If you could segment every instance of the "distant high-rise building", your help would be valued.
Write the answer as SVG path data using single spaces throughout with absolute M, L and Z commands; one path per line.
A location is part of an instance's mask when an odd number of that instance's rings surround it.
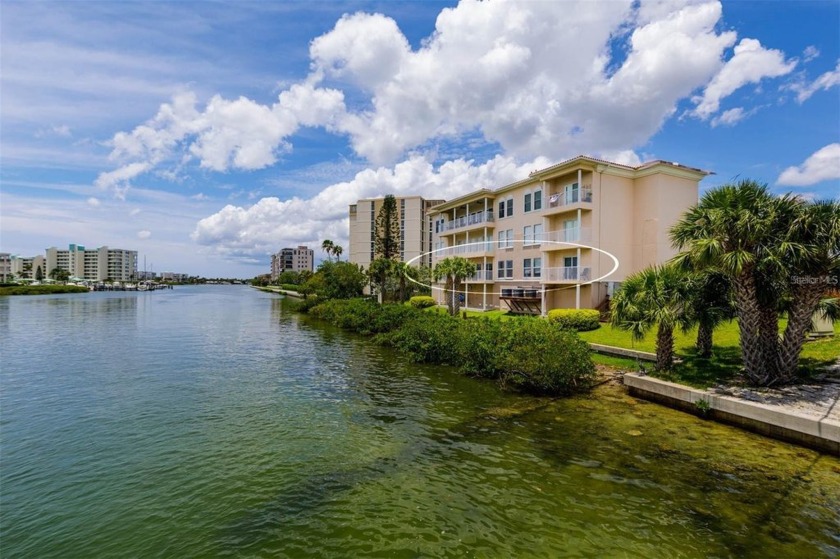
M 431 229 L 426 213 L 428 209 L 445 200 L 426 200 L 419 196 L 395 197 L 400 221 L 400 260 L 404 262 L 412 261 L 416 265 L 431 265 Z M 375 257 L 376 220 L 385 198 L 374 199 L 362 199 L 349 206 L 349 260 L 367 269 Z
M 40 269 L 40 278 L 47 278 L 49 270 L 46 269 L 46 262 L 44 256 L 38 255 L 30 257 L 21 257 L 13 254 L 10 258 L 10 265 L 11 271 L 17 278 L 34 280 L 39 278 L 38 270 Z
M 11 253 L 0 253 L 0 282 L 4 283 L 8 281 L 12 273 L 11 262 Z
M 279 275 L 285 271 L 293 271 L 297 272 L 306 271 L 312 272 L 314 268 L 314 251 L 305 246 L 299 246 L 296 248 L 284 248 L 279 252 L 272 255 L 271 266 L 271 279 L 275 280 Z
M 113 249 L 106 246 L 88 250 L 83 245 L 70 244 L 68 250 L 61 250 L 54 247 L 46 249 L 46 274 L 57 268 L 68 272 L 71 277 L 76 277 L 91 281 L 102 281 L 108 279 L 116 281 L 131 281 L 137 279 L 137 251 L 120 249 Z

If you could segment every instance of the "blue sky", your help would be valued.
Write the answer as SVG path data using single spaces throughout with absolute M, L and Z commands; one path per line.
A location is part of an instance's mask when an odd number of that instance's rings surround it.
M 478 188 L 497 187 L 525 177 L 530 171 L 582 153 L 631 164 L 662 158 L 715 172 L 700 185 L 702 190 L 741 177 L 767 182 L 773 190 L 817 198 L 840 198 L 840 4 L 835 0 L 761 1 L 459 2 L 95 2 L 29 2 L 1 0 L 0 19 L 0 251 L 28 256 L 71 243 L 137 249 L 150 268 L 209 276 L 250 277 L 268 271 L 269 255 L 285 246 L 318 245 L 327 237 L 347 247 L 347 206 L 359 198 L 395 193 L 450 198 Z

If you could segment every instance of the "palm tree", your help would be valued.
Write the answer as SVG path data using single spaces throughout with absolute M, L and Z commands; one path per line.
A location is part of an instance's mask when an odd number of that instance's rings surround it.
M 332 249 L 332 253 L 336 256 L 337 261 L 340 261 L 340 256 L 343 252 L 343 250 L 342 246 L 335 244 L 334 244 Z
M 395 271 L 396 261 L 381 257 L 375 259 L 370 265 L 368 269 L 368 276 L 371 282 L 378 292 L 379 296 L 379 303 L 384 302 L 387 297 L 387 288 L 390 278 L 394 275 Z
M 802 254 L 802 246 L 791 241 L 780 248 L 780 242 L 797 212 L 800 201 L 792 196 L 773 197 L 765 186 L 750 180 L 743 180 L 735 185 L 727 184 L 706 193 L 699 204 L 689 209 L 672 228 L 670 234 L 674 246 L 682 251 L 674 261 L 685 269 L 717 269 L 731 281 L 739 325 L 740 341 L 745 374 L 754 383 L 764 385 L 777 382 L 778 325 L 779 277 L 788 260 Z
M 417 269 L 412 267 L 404 262 L 397 262 L 394 267 L 394 271 L 398 278 L 399 288 L 399 301 L 404 303 L 407 299 L 407 281 L 412 280 L 416 280 L 417 273 Z
M 840 200 L 804 204 L 799 215 L 788 230 L 781 248 L 792 272 L 787 282 L 789 286 L 789 302 L 787 309 L 788 322 L 779 346 L 777 367 L 780 378 L 784 381 L 793 379 L 798 367 L 800 354 L 814 315 L 840 275 Z M 798 251 L 785 250 L 789 245 L 805 247 Z
M 712 355 L 714 329 L 724 321 L 731 320 L 735 317 L 735 310 L 731 297 L 731 289 L 728 278 L 719 271 L 710 270 L 694 273 L 692 279 L 693 286 L 690 303 L 693 322 L 697 322 L 698 328 L 696 342 L 697 356 L 707 358 Z
M 445 284 L 444 291 L 447 296 L 447 305 L 451 316 L 458 316 L 460 309 L 460 299 L 458 295 L 462 289 L 462 281 L 476 273 L 476 265 L 473 263 L 461 257 L 449 257 L 438 263 L 435 267 L 433 273 L 436 282 L 445 277 Z
M 641 340 L 652 327 L 657 326 L 656 345 L 656 369 L 661 371 L 673 369 L 674 359 L 674 330 L 678 327 L 685 329 L 689 326 L 691 315 L 690 307 L 691 285 L 687 275 L 674 264 L 647 268 L 627 277 L 612 299 L 611 310 L 611 321 L 614 326 L 630 332 L 635 340 Z
M 332 240 L 326 239 L 322 242 L 321 248 L 327 255 L 329 260 L 335 246 L 335 245 Z

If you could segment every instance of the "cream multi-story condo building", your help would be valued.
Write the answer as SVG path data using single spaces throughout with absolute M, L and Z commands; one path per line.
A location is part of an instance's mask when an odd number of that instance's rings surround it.
M 430 266 L 432 262 L 431 246 L 432 237 L 426 212 L 435 205 L 445 202 L 441 200 L 426 200 L 419 196 L 407 196 L 405 197 L 396 197 L 397 208 L 400 216 L 400 260 L 404 262 L 412 261 L 416 264 Z M 349 206 L 349 261 L 367 268 L 374 259 L 376 232 L 376 220 L 385 198 L 375 198 L 373 199 L 362 199 Z
M 314 251 L 305 246 L 299 246 L 296 248 L 284 248 L 278 253 L 272 255 L 271 264 L 271 279 L 276 280 L 279 275 L 285 271 L 296 271 L 294 272 L 307 271 L 312 272 L 314 264 Z
M 0 282 L 6 283 L 11 277 L 12 271 L 12 262 L 10 253 L 0 253 Z
M 70 276 L 90 281 L 102 281 L 108 279 L 116 281 L 132 281 L 138 279 L 137 266 L 137 251 L 120 249 L 113 249 L 105 246 L 94 249 L 86 249 L 82 245 L 70 244 L 68 250 L 61 250 L 54 247 L 46 249 L 46 265 L 45 276 L 57 268 L 69 272 Z
M 38 269 L 41 269 L 41 277 L 46 278 L 48 275 L 48 271 L 46 268 L 46 262 L 44 256 L 38 255 L 30 257 L 22 257 L 15 255 L 10 255 L 9 262 L 10 274 L 14 274 L 15 278 L 28 279 L 38 279 Z
M 699 181 L 711 173 L 671 162 L 655 161 L 633 167 L 581 156 L 532 173 L 525 179 L 494 190 L 483 189 L 429 208 L 428 214 L 432 227 L 432 265 L 449 256 L 462 256 L 476 264 L 478 272 L 465 282 L 464 305 L 474 309 L 508 308 L 516 311 L 544 314 L 553 308 L 601 308 L 617 285 L 629 275 L 650 265 L 663 263 L 676 254 L 668 238 L 669 229 L 686 209 L 698 202 Z M 439 284 L 433 293 L 441 304 L 444 296 Z

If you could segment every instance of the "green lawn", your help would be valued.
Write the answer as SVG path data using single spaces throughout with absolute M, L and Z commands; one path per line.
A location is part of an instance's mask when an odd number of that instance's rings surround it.
M 662 378 L 701 387 L 707 387 L 720 382 L 732 381 L 742 366 L 737 321 L 732 321 L 717 328 L 714 333 L 713 358 L 703 359 L 696 356 L 694 349 L 696 328 L 687 333 L 677 332 L 675 336 L 675 345 L 677 353 L 683 361 L 672 373 L 656 374 Z M 813 374 L 836 362 L 840 354 L 840 323 L 835 323 L 835 337 L 805 342 L 801 358 L 804 375 Z M 603 323 L 599 329 L 580 333 L 580 337 L 587 342 L 651 352 L 655 352 L 655 332 L 651 331 L 642 341 L 634 341 L 629 333 Z M 783 319 L 780 323 L 780 330 L 786 326 Z M 651 367 L 649 363 L 646 367 L 650 372 Z

